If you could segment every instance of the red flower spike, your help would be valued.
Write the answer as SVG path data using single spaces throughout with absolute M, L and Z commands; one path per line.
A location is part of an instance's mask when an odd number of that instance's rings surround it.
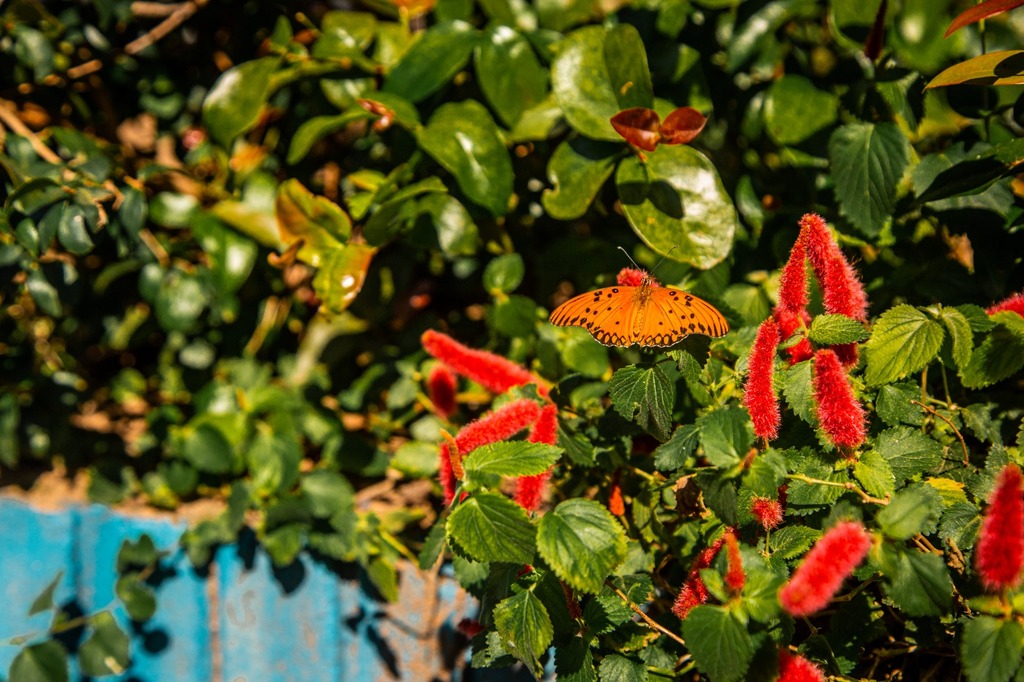
M 650 287 L 660 287 L 659 283 L 642 270 L 634 268 L 622 268 L 617 276 L 617 283 L 622 286 L 627 286 L 640 287 L 646 278 Z
M 549 389 L 544 382 L 524 367 L 493 353 L 469 348 L 459 343 L 450 337 L 434 330 L 427 330 L 421 337 L 421 344 L 430 355 L 440 360 L 456 373 L 472 380 L 494 393 L 502 393 L 513 387 L 529 384 L 536 384 L 540 395 L 547 396 Z
M 811 320 L 810 315 L 804 310 L 795 313 L 777 306 L 773 316 L 779 328 L 780 340 L 787 340 L 800 329 L 809 325 Z M 784 350 L 789 357 L 790 366 L 813 357 L 813 350 L 808 339 L 804 337 L 794 345 L 788 347 Z
M 980 535 L 975 553 L 975 563 L 982 582 L 987 590 L 995 591 L 1014 587 L 1020 583 L 1022 565 L 1024 565 L 1024 498 L 1022 494 L 1024 483 L 1020 469 L 1012 464 L 1006 466 L 999 475 L 981 526 Z
M 694 562 L 690 572 L 672 607 L 672 612 L 681 619 L 685 619 L 689 611 L 694 607 L 707 602 L 709 595 L 705 584 L 700 576 L 700 570 L 709 567 L 723 544 L 723 538 L 719 538 L 710 546 L 701 552 Z
M 847 375 L 836 353 L 830 349 L 821 349 L 815 355 L 812 383 L 818 419 L 822 429 L 835 446 L 847 448 L 856 448 L 864 442 L 866 433 L 865 412 L 855 397 Z
M 449 505 L 454 499 L 457 481 L 452 464 L 450 445 L 446 443 L 441 445 L 439 453 L 439 462 L 438 479 L 443 491 L 445 506 Z
M 654 110 L 644 107 L 637 107 L 621 111 L 610 118 L 611 125 L 627 142 L 640 149 L 650 152 L 654 151 L 661 136 L 659 132 L 660 124 L 660 117 Z
M 801 233 L 792 247 L 788 261 L 784 266 L 780 274 L 779 297 L 778 309 L 797 314 L 805 310 L 808 303 L 808 283 L 806 263 L 806 247 Z
M 1009 311 L 1014 312 L 1024 318 L 1024 292 L 1020 292 L 1005 299 L 989 307 L 985 312 L 990 315 L 1003 311 Z
M 825 678 L 823 671 L 817 666 L 801 656 L 792 654 L 787 649 L 781 648 L 779 652 L 779 664 L 780 668 L 778 682 L 824 682 Z
M 771 441 L 777 437 L 781 418 L 778 398 L 773 383 L 774 362 L 779 341 L 779 328 L 770 316 L 759 327 L 748 361 L 749 374 L 745 387 L 743 400 L 752 420 L 756 437 Z
M 456 377 L 447 366 L 442 363 L 437 363 L 432 369 L 428 377 L 428 391 L 429 397 L 438 414 L 445 419 L 449 419 L 456 409 Z
M 813 614 L 826 606 L 840 588 L 844 579 L 849 576 L 865 557 L 871 546 L 872 537 L 859 522 L 848 521 L 839 523 L 828 530 L 809 552 L 795 572 L 779 592 L 779 600 L 784 610 L 794 616 L 805 616 Z
M 661 125 L 659 130 L 661 137 L 660 143 L 669 145 L 686 144 L 694 140 L 702 131 L 706 124 L 708 119 L 695 109 L 691 107 L 680 107 L 671 112 Z
M 575 620 L 581 618 L 583 614 L 582 609 L 580 605 L 579 600 L 575 595 L 573 589 L 566 583 L 560 581 L 565 597 L 566 604 L 571 618 Z
M 467 618 L 463 618 L 459 622 L 456 627 L 457 630 L 468 638 L 471 639 L 485 630 L 484 626 L 477 620 Z
M 727 554 L 727 571 L 724 580 L 726 585 L 731 589 L 734 594 L 738 594 L 744 586 L 746 577 L 743 568 L 739 545 L 736 537 L 733 532 L 727 532 L 724 537 Z
M 530 476 L 519 477 L 516 481 L 514 500 L 527 511 L 537 511 L 543 498 L 544 487 L 551 474 L 550 470 L 541 474 Z M 542 409 L 528 436 L 528 441 L 554 445 L 557 441 L 557 407 L 553 404 L 546 404 Z
M 782 523 L 783 517 L 783 507 L 780 501 L 762 497 L 753 497 L 751 504 L 751 513 L 764 528 L 766 531 L 776 528 Z
M 616 472 L 612 481 L 609 492 L 608 507 L 612 514 L 619 516 L 625 515 L 625 506 L 620 483 L 618 471 Z

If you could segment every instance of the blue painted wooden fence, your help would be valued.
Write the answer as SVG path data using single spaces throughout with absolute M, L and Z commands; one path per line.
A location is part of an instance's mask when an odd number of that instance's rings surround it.
M 60 571 L 64 572 L 55 594 L 57 604 L 72 604 L 87 614 L 114 604 L 115 560 L 122 541 L 148 533 L 158 547 L 173 552 L 165 563 L 171 569 L 156 587 L 158 609 L 153 619 L 133 629 L 122 609 L 114 614 L 132 636 L 130 669 L 116 679 L 128 682 L 255 682 L 263 680 L 363 682 L 397 680 L 468 682 L 496 677 L 464 672 L 465 652 L 457 648 L 456 622 L 473 614 L 474 605 L 450 577 L 427 577 L 409 566 L 401 573 L 399 603 L 387 604 L 370 597 L 356 571 L 342 575 L 305 555 L 287 569 L 276 570 L 251 539 L 219 549 L 207 573 L 197 573 L 176 543 L 184 527 L 162 520 L 124 516 L 101 506 L 71 507 L 58 512 L 36 511 L 18 500 L 0 499 L 0 640 L 48 629 L 50 613 L 26 616 L 32 601 Z M 0 676 L 4 676 L 19 649 L 0 645 Z

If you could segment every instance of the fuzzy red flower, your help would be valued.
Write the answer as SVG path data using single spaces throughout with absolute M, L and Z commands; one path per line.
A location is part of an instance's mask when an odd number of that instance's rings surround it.
M 457 630 L 468 638 L 471 639 L 485 630 L 484 626 L 478 620 L 467 618 L 462 618 L 456 626 Z
M 1013 311 L 1024 318 L 1024 292 L 1020 292 L 1005 299 L 997 303 L 986 309 L 986 313 L 990 315 L 1003 311 Z
M 421 344 L 428 353 L 445 364 L 456 373 L 478 383 L 491 392 L 502 393 L 513 387 L 532 383 L 537 385 L 540 395 L 547 396 L 549 389 L 543 381 L 527 369 L 505 358 L 490 352 L 472 349 L 459 343 L 450 337 L 434 330 L 427 330 L 421 337 Z
M 827 531 L 809 552 L 795 572 L 779 592 L 779 600 L 784 610 L 794 616 L 804 616 L 812 614 L 824 608 L 840 588 L 844 579 L 850 575 L 866 556 L 872 542 L 871 536 L 859 522 L 848 521 L 837 524 Z
M 770 530 L 779 526 L 783 519 L 783 507 L 779 500 L 775 500 L 763 497 L 753 497 L 751 504 L 751 513 L 766 530 Z
M 800 329 L 809 325 L 812 319 L 806 310 L 795 312 L 778 307 L 773 314 L 779 330 L 780 340 L 787 340 Z M 784 350 L 789 357 L 790 365 L 793 365 L 813 357 L 813 350 L 809 340 L 805 336 L 795 344 Z
M 806 264 L 806 248 L 802 233 L 795 242 L 791 250 L 790 255 L 780 274 L 779 297 L 778 309 L 796 314 L 805 311 L 808 301 L 808 282 Z
M 537 511 L 543 498 L 544 487 L 551 474 L 550 470 L 541 474 L 530 476 L 519 477 L 516 481 L 514 500 L 527 511 Z M 557 441 L 557 407 L 553 404 L 546 404 L 541 410 L 537 419 L 533 425 L 528 436 L 528 441 L 554 445 Z
M 583 615 L 579 600 L 575 595 L 573 588 L 566 583 L 560 581 L 565 597 L 566 604 L 570 615 L 574 620 L 582 617 Z
M 798 655 L 792 654 L 785 648 L 780 648 L 779 653 L 779 673 L 778 682 L 824 682 L 825 678 L 823 671 L 817 666 L 808 660 Z
M 447 366 L 442 363 L 437 363 L 432 369 L 428 377 L 428 392 L 430 400 L 440 416 L 448 420 L 456 409 L 456 377 Z
M 540 405 L 533 400 L 519 399 L 506 404 L 494 412 L 470 423 L 461 429 L 454 439 L 460 456 L 464 456 L 473 450 L 487 444 L 505 440 L 535 422 L 542 412 Z M 445 504 L 449 504 L 454 497 L 455 483 L 455 475 L 453 470 L 449 445 L 445 443 L 440 449 L 439 478 L 445 493 Z
M 726 585 L 735 593 L 739 593 L 742 589 L 745 583 L 746 576 L 742 564 L 742 560 L 738 541 L 734 533 L 730 531 L 726 533 L 724 537 L 726 546 L 727 570 L 724 579 Z
M 815 355 L 813 378 L 813 389 L 819 423 L 831 442 L 839 447 L 856 448 L 864 442 L 866 432 L 865 415 L 863 408 L 855 397 L 847 375 L 836 353 L 830 349 L 821 349 Z
M 622 286 L 632 286 L 636 287 L 641 286 L 646 277 L 649 286 L 654 287 L 658 287 L 661 285 L 657 281 L 646 272 L 642 270 L 634 268 L 622 268 L 617 276 L 617 283 Z
M 679 619 L 685 619 L 690 610 L 694 607 L 707 602 L 709 595 L 705 584 L 700 576 L 700 570 L 708 568 L 723 545 L 724 539 L 720 538 L 710 546 L 701 552 L 693 564 L 685 582 L 672 607 L 672 611 Z
M 751 417 L 755 434 L 760 438 L 771 441 L 777 437 L 781 418 L 778 398 L 773 383 L 774 364 L 779 338 L 779 328 L 770 316 L 759 327 L 748 361 L 749 373 L 744 392 L 744 403 Z
M 1005 466 L 998 478 L 982 523 L 975 556 L 977 570 L 986 589 L 994 591 L 1015 587 L 1020 581 L 1022 565 L 1024 565 L 1024 498 L 1022 494 L 1024 483 L 1020 469 L 1013 464 Z
M 625 506 L 620 483 L 618 479 L 617 473 L 612 482 L 609 492 L 608 507 L 612 514 L 622 517 L 625 513 Z

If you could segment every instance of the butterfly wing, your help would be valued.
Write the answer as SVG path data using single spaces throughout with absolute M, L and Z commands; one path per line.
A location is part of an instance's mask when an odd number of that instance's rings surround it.
M 719 337 L 725 335 L 729 329 L 728 323 L 719 311 L 706 301 L 684 291 L 671 287 L 659 287 L 651 290 L 648 298 L 641 311 L 642 319 L 638 321 L 637 329 L 631 341 L 643 346 L 671 346 L 692 334 L 702 334 L 712 337 Z
M 636 313 L 635 296 L 638 287 L 617 286 L 599 289 L 579 295 L 567 301 L 554 310 L 549 319 L 554 324 L 561 326 L 577 326 L 585 328 L 603 345 L 627 346 L 635 342 L 632 338 Z

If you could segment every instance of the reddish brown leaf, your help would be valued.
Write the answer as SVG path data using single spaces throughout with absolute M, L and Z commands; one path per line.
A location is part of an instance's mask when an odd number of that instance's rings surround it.
M 708 119 L 692 107 L 682 107 L 676 109 L 667 116 L 660 129 L 663 144 L 687 144 L 697 137 L 703 129 Z
M 651 109 L 643 107 L 638 107 L 621 111 L 610 118 L 610 123 L 617 132 L 632 145 L 648 152 L 654 151 L 659 140 L 660 136 L 658 131 L 660 122 L 660 118 L 656 112 Z
M 965 26 L 994 15 L 999 14 L 1024 5 L 1024 0 L 986 0 L 969 8 L 956 17 L 945 32 L 944 37 L 948 37 L 957 30 Z
M 887 10 L 888 0 L 882 0 L 879 6 L 874 22 L 864 45 L 864 53 L 869 59 L 873 61 L 877 60 L 881 53 L 884 42 L 885 30 L 885 21 Z

